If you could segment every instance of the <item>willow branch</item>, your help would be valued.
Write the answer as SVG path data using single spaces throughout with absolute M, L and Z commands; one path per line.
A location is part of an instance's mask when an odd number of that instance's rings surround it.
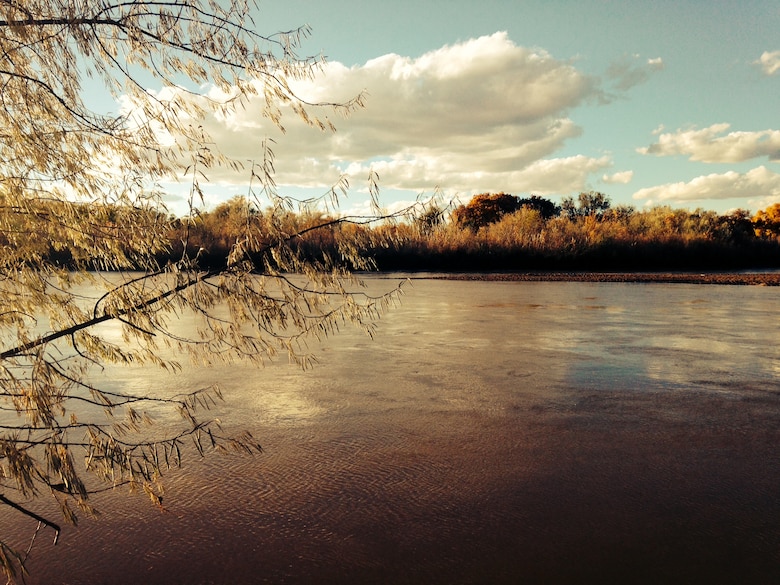
M 56 524 L 29 510 L 5 497 L 4 495 L 0 494 L 0 502 L 1 502 L 34 519 L 54 529 L 55 533 L 53 544 L 56 545 L 61 531 L 60 527 Z
M 62 338 L 72 335 L 77 332 L 94 326 L 147 308 L 193 286 L 204 279 L 217 275 L 219 271 L 209 271 L 194 279 L 189 280 L 150 298 L 112 313 L 106 313 L 98 317 L 93 318 L 38 338 L 16 347 L 0 353 L 0 360 L 17 357 L 27 352 Z

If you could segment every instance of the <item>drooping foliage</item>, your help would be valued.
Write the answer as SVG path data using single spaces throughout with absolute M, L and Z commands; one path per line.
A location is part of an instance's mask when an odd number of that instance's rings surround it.
M 158 503 L 164 469 L 180 462 L 185 440 L 200 452 L 219 450 L 257 451 L 257 439 L 239 430 L 229 434 L 202 413 L 221 395 L 218 387 L 143 392 L 97 385 L 90 374 L 97 368 L 144 364 L 175 372 L 187 358 L 203 361 L 243 359 L 260 363 L 282 351 L 303 366 L 310 360 L 302 338 L 327 334 L 344 321 L 369 329 L 397 291 L 372 299 L 353 286 L 348 268 L 370 268 L 345 226 L 372 219 L 322 215 L 323 200 L 334 206 L 348 185 L 342 177 L 320 199 L 299 203 L 276 192 L 271 143 L 258 140 L 256 162 L 233 161 L 223 155 L 199 122 L 206 115 L 228 116 L 252 100 L 263 104 L 264 115 L 281 126 L 283 110 L 302 117 L 317 131 L 331 131 L 327 113 L 348 112 L 362 104 L 362 94 L 342 103 L 307 103 L 292 92 L 291 81 L 313 76 L 323 61 L 296 54 L 307 28 L 265 37 L 253 21 L 260 13 L 253 0 L 78 0 L 0 0 L 0 375 L 0 501 L 34 522 L 36 497 L 53 497 L 67 520 L 76 521 L 76 509 L 90 510 L 90 494 L 107 486 L 139 487 Z M 207 215 L 207 171 L 219 165 L 246 173 L 247 195 Z M 163 181 L 189 181 L 188 213 L 174 221 L 164 203 Z M 23 574 L 25 556 L 5 540 L 0 526 L 0 568 L 11 579 Z M 180 413 L 180 424 L 146 428 L 150 409 Z M 317 232 L 333 243 L 334 254 L 313 254 L 308 246 Z M 183 335 L 175 325 L 183 315 L 199 323 L 195 333 Z M 104 107 L 106 98 L 122 104 L 120 108 Z M 107 334 L 104 325 L 110 323 L 119 336 Z M 370 193 L 376 197 L 376 181 L 369 179 Z M 293 210 L 306 221 L 290 221 Z M 56 528 L 55 518 L 43 518 L 44 523 Z

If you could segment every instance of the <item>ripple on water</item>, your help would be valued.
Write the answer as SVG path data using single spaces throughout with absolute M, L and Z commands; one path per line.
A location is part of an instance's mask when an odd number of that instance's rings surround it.
M 581 286 L 464 286 L 417 283 L 410 308 L 388 315 L 387 335 L 368 345 L 346 336 L 343 353 L 335 339 L 321 365 L 300 376 L 273 366 L 260 373 L 238 368 L 218 373 L 226 393 L 225 420 L 253 431 L 266 450 L 256 457 L 212 456 L 167 474 L 166 514 L 151 507 L 140 497 L 129 501 L 106 498 L 104 519 L 67 530 L 56 549 L 40 539 L 30 583 L 337 583 L 514 583 L 635 582 L 639 574 L 649 583 L 724 582 L 771 582 L 780 569 L 779 498 L 780 395 L 777 391 L 777 304 L 774 297 L 755 298 L 749 336 L 741 332 L 743 309 L 757 293 L 737 290 L 711 295 L 699 288 Z

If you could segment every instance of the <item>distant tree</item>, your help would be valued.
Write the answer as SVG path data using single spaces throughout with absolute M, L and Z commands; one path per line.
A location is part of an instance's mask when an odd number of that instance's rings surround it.
M 423 235 L 429 235 L 435 231 L 437 227 L 441 226 L 444 222 L 445 214 L 444 210 L 439 206 L 434 204 L 421 211 L 415 221 L 415 223 Z
M 258 160 L 247 169 L 247 196 L 213 212 L 214 219 L 224 214 L 220 245 L 227 250 L 226 262 L 216 267 L 204 264 L 201 246 L 193 247 L 206 204 L 203 186 L 209 169 L 219 165 L 242 167 L 217 151 L 199 123 L 208 112 L 225 116 L 252 99 L 260 99 L 267 117 L 280 124 L 283 105 L 317 128 L 330 129 L 322 107 L 346 113 L 362 104 L 362 94 L 344 103 L 312 104 L 297 97 L 290 82 L 314 75 L 322 61 L 295 55 L 306 29 L 264 37 L 252 27 L 257 8 L 251 0 L 0 0 L 0 333 L 0 503 L 58 530 L 55 520 L 35 513 L 36 497 L 53 497 L 67 521 L 76 521 L 75 509 L 90 510 L 90 495 L 106 485 L 139 487 L 158 503 L 160 476 L 169 465 L 179 465 L 185 439 L 201 452 L 218 449 L 258 450 L 258 442 L 249 433 L 226 434 L 201 412 L 219 396 L 219 388 L 194 388 L 182 395 L 159 389 L 153 395 L 95 386 L 89 380 L 90 369 L 106 365 L 145 364 L 176 371 L 182 364 L 160 352 L 168 346 L 184 359 L 248 359 L 258 364 L 282 351 L 304 366 L 310 359 L 300 340 L 305 336 L 327 334 L 345 319 L 369 329 L 389 298 L 352 293 L 342 259 L 355 267 L 371 266 L 349 239 L 338 240 L 339 255 L 311 260 L 294 245 L 309 234 L 363 219 L 342 217 L 295 228 L 286 219 L 295 202 L 275 192 L 273 154 L 268 143 L 258 144 Z M 190 180 L 189 213 L 173 226 L 157 183 L 186 176 Z M 94 110 L 84 98 L 87 77 L 127 106 L 116 116 Z M 0 570 L 11 580 L 23 577 L 26 555 L 8 545 L 0 526 Z M 180 412 L 181 422 L 149 434 L 141 428 L 148 408 Z M 201 336 L 186 339 L 175 332 L 175 320 L 184 313 L 201 322 Z M 180 254 L 164 264 L 172 232 L 178 234 Z M 112 322 L 123 332 L 120 341 L 105 335 L 101 325 Z M 326 196 L 335 201 L 347 185 L 342 179 Z M 155 94 L 144 89 L 156 83 L 165 89 Z M 84 297 L 83 285 L 95 290 L 93 298 Z M 376 182 L 370 179 L 370 193 L 376 198 Z
M 579 193 L 579 207 L 583 214 L 589 216 L 594 215 L 600 217 L 611 207 L 611 201 L 609 197 L 602 193 L 592 191 L 588 193 Z
M 734 242 L 742 242 L 755 237 L 754 224 L 751 219 L 749 211 L 742 209 L 736 209 L 720 217 L 719 220 L 720 225 L 719 234 L 722 239 Z
M 553 202 L 545 198 L 535 195 L 533 195 L 527 198 L 522 198 L 518 200 L 518 206 L 538 211 L 542 219 L 546 220 L 561 214 L 561 207 L 557 205 Z
M 635 207 L 630 205 L 619 205 L 610 209 L 604 216 L 613 221 L 624 223 L 629 222 L 636 213 Z
M 755 235 L 765 238 L 775 238 L 780 237 L 780 203 L 776 203 L 763 210 L 758 211 L 752 218 L 753 226 L 754 224 Z
M 575 219 L 579 217 L 587 217 L 591 216 L 600 219 L 611 206 L 611 202 L 608 196 L 599 192 L 590 191 L 586 193 L 581 191 L 576 201 L 571 197 L 565 197 L 562 201 L 561 206 L 563 214 L 571 219 Z
M 453 212 L 453 219 L 458 226 L 475 230 L 500 220 L 505 214 L 513 212 L 520 208 L 519 197 L 504 193 L 493 194 L 483 193 L 473 197 L 468 204 L 457 207 Z

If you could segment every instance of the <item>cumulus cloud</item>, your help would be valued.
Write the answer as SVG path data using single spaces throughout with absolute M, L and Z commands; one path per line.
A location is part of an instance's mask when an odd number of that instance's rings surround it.
M 628 184 L 633 178 L 633 171 L 621 171 L 623 172 L 618 172 L 611 175 L 604 174 L 602 177 L 602 182 L 609 184 Z
M 761 198 L 780 198 L 780 175 L 763 166 L 759 166 L 745 173 L 739 173 L 732 171 L 721 174 L 712 174 L 698 177 L 688 182 L 672 183 L 639 190 L 632 196 L 637 200 L 644 200 L 674 202 L 689 202 L 694 201 L 736 199 L 757 200 Z
M 596 159 L 582 155 L 568 157 L 537 160 L 523 167 L 512 170 L 464 169 L 453 168 L 431 170 L 436 165 L 436 161 L 419 158 L 376 162 L 370 166 L 381 176 L 383 186 L 389 178 L 391 184 L 404 189 L 418 189 L 413 186 L 419 183 L 420 176 L 446 174 L 449 180 L 441 185 L 447 193 L 464 193 L 473 194 L 486 191 L 522 192 L 527 191 L 542 195 L 586 190 L 590 176 L 611 166 L 612 162 L 610 158 L 605 156 Z M 350 167 L 350 172 L 358 176 L 363 176 L 368 173 L 368 166 L 356 166 Z
M 765 51 L 758 60 L 753 62 L 760 67 L 765 75 L 774 75 L 780 72 L 780 50 L 776 51 Z
M 540 160 L 513 174 L 512 179 L 520 186 L 522 191 L 532 191 L 541 195 L 577 191 L 583 191 L 588 189 L 588 179 L 590 175 L 600 172 L 612 165 L 612 161 L 607 155 L 596 159 L 582 155 L 577 155 L 570 157 Z
M 597 82 L 576 69 L 570 62 L 558 60 L 543 50 L 517 46 L 502 32 L 444 47 L 415 58 L 389 54 L 352 67 L 330 62 L 313 79 L 298 81 L 291 85 L 297 94 L 308 101 L 343 101 L 366 90 L 366 106 L 345 119 L 330 117 L 338 130 L 334 133 L 312 129 L 283 107 L 284 136 L 263 113 L 263 99 L 249 100 L 245 109 L 205 120 L 204 127 L 224 154 L 243 162 L 260 158 L 259 141 L 266 136 L 275 140 L 276 183 L 304 187 L 327 187 L 343 172 L 355 173 L 361 179 L 370 166 L 380 173 L 382 188 L 429 191 L 438 186 L 462 192 L 499 190 L 567 193 L 585 187 L 589 173 L 600 172 L 611 165 L 609 159 L 584 157 L 557 158 L 553 156 L 568 141 L 583 132 L 567 115 L 571 109 L 598 94 Z M 210 179 L 234 184 L 246 182 L 246 174 L 223 169 L 210 172 Z
M 726 122 L 701 129 L 678 130 L 672 133 L 659 132 L 657 141 L 648 147 L 636 149 L 639 153 L 660 156 L 684 155 L 695 161 L 714 163 L 731 163 L 742 162 L 755 158 L 766 156 L 773 161 L 780 160 L 780 130 L 767 130 L 752 132 L 737 131 L 724 134 L 731 127 Z

